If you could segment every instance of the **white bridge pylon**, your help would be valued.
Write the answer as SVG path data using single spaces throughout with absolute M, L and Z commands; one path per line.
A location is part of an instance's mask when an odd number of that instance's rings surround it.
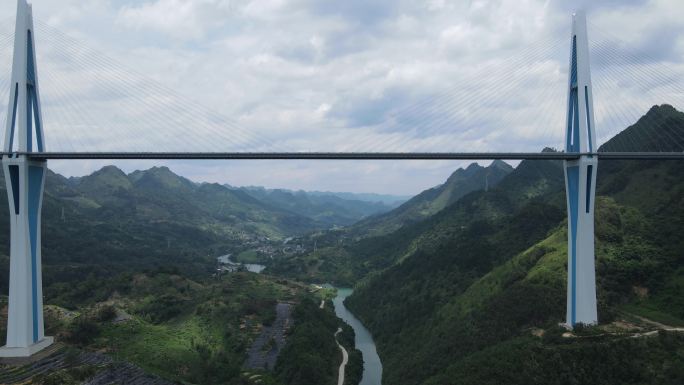
M 31 160 L 25 155 L 5 155 L 2 160 L 8 195 L 10 227 L 10 271 L 7 337 L 6 347 L 0 348 L 0 357 L 28 357 L 52 344 L 53 338 L 44 336 L 41 257 L 41 215 L 45 177 L 47 169 L 47 162 Z M 42 118 L 36 61 L 32 9 L 26 0 L 18 0 L 11 88 L 5 136 L 4 153 L 18 153 L 45 152 Z
M 568 217 L 568 273 L 566 323 L 571 328 L 580 323 L 589 325 L 598 324 L 596 292 L 595 263 L 594 218 L 595 195 L 598 158 L 588 155 L 581 155 L 578 160 L 564 160 Z M 586 17 L 582 11 L 573 15 L 572 25 L 566 136 L 565 151 L 569 153 L 593 153 L 597 151 L 594 118 L 593 101 Z

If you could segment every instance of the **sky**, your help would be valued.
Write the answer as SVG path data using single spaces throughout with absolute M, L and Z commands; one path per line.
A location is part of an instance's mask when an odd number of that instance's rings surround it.
M 644 111 L 654 103 L 669 102 L 678 106 L 683 88 L 671 85 L 681 72 L 684 49 L 684 4 L 679 0 L 624 0 L 566 1 L 521 0 L 419 1 L 397 0 L 33 0 L 46 143 L 50 150 L 233 151 L 538 151 L 546 147 L 559 147 L 564 129 L 570 21 L 574 9 L 586 9 L 590 23 L 596 107 L 600 138 L 606 139 L 638 118 L 621 111 Z M 312 190 L 414 194 L 441 183 L 457 168 L 468 164 L 456 161 L 172 161 L 51 161 L 50 168 L 65 175 L 84 175 L 112 162 L 128 172 L 161 164 L 194 181 Z M 0 20 L 10 33 L 16 1 L 0 0 Z M 10 42 L 0 48 L 1 70 L 9 74 Z M 625 74 L 655 72 L 632 82 Z M 631 60 L 629 49 L 640 54 L 638 63 Z M 623 43 L 599 44 L 614 38 Z

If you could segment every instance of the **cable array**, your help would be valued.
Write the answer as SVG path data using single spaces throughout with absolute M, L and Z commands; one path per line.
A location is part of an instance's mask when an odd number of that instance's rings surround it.
M 665 64 L 663 60 L 654 58 L 648 53 L 633 49 L 630 44 L 592 24 L 592 66 L 597 127 L 597 136 L 600 143 L 607 143 L 599 150 L 614 152 L 622 151 L 637 152 L 684 152 L 684 118 L 674 110 L 684 111 L 684 84 L 681 74 L 684 69 Z
M 166 86 L 40 21 L 36 21 L 39 73 L 46 140 L 49 152 L 296 152 L 302 149 L 287 148 L 264 132 L 241 126 L 239 117 L 228 117 L 180 95 Z M 320 127 L 321 132 L 331 132 L 345 140 L 326 140 L 334 148 L 316 148 L 321 143 L 311 142 L 307 150 L 326 152 L 401 153 L 474 152 L 535 152 L 547 147 L 562 149 L 566 123 L 569 38 L 547 38 L 508 57 L 492 60 L 478 68 L 461 67 L 456 79 L 445 79 L 441 90 L 390 108 L 375 120 L 381 122 L 373 125 L 328 128 Z M 600 151 L 669 152 L 684 152 L 684 118 L 674 110 L 684 108 L 684 66 L 676 64 L 666 65 L 646 53 L 630 51 L 630 45 L 590 24 L 592 73 L 597 137 L 599 143 L 606 143 Z M 11 33 L 0 33 L 0 120 L 6 120 L 13 38 Z M 635 124 L 639 127 L 619 133 Z

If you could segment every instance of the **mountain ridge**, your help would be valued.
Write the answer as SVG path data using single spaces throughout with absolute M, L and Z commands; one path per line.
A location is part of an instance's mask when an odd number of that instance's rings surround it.
M 473 191 L 484 190 L 490 187 L 494 187 L 507 175 L 511 172 L 514 168 L 502 161 L 497 160 L 485 168 L 477 163 L 472 163 L 465 168 L 460 168 L 453 172 L 444 183 L 422 192 L 388 213 L 378 215 L 357 223 L 353 227 L 352 232 L 365 234 L 365 236 L 386 234 L 395 230 L 408 223 L 419 222 L 437 213 L 455 202 L 462 197 Z
M 613 383 L 615 377 L 623 384 L 645 383 L 662 371 L 658 364 L 681 365 L 683 361 L 665 353 L 667 346 L 655 341 L 641 350 L 624 338 L 611 337 L 611 321 L 621 319 L 625 306 L 640 314 L 684 323 L 684 304 L 679 298 L 684 297 L 684 242 L 676 235 L 684 231 L 684 172 L 677 161 L 602 161 L 598 166 L 596 246 L 600 322 L 609 325 L 592 333 L 606 335 L 605 340 L 585 339 L 563 341 L 556 325 L 564 318 L 567 238 L 565 218 L 565 197 L 562 163 L 555 161 L 524 161 L 492 190 L 472 192 L 425 221 L 410 225 L 384 238 L 372 238 L 366 241 L 404 245 L 394 252 L 396 263 L 367 277 L 358 284 L 347 305 L 373 333 L 384 367 L 382 383 L 396 385 L 474 383 L 544 384 L 563 383 Z M 680 135 L 684 133 L 684 114 L 661 107 L 653 107 L 649 119 L 642 119 L 605 144 L 602 149 L 623 150 L 619 143 L 631 143 L 641 136 L 640 130 L 651 130 L 650 122 L 663 118 L 675 121 Z M 585 365 L 582 373 L 563 370 L 545 356 L 563 356 L 567 366 L 576 367 L 584 357 L 591 357 L 598 364 Z M 668 340 L 679 351 L 684 350 L 684 338 Z M 527 364 L 526 356 L 536 357 L 537 366 Z M 684 374 L 665 370 L 673 378 L 684 378 Z M 540 330 L 541 338 L 531 334 L 529 330 Z M 657 195 L 643 186 L 658 188 Z M 644 358 L 638 361 L 633 358 L 637 352 Z M 564 353 L 573 348 L 574 356 Z

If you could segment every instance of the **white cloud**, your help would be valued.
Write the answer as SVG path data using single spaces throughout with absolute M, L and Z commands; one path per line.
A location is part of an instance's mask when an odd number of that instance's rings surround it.
M 210 30 L 221 27 L 235 12 L 235 6 L 231 0 L 157 0 L 139 5 L 127 5 L 122 7 L 118 13 L 117 21 L 125 26 L 141 30 L 149 29 L 167 34 L 175 39 L 186 40 L 199 39 L 205 37 Z
M 352 0 L 325 2 L 310 0 L 62 0 L 34 0 L 37 18 L 104 52 L 146 78 L 152 78 L 183 98 L 163 94 L 163 104 L 148 87 L 137 90 L 134 97 L 109 108 L 122 86 L 120 78 L 132 75 L 100 70 L 86 58 L 70 55 L 83 66 L 76 68 L 61 68 L 59 56 L 43 45 L 54 41 L 54 37 L 38 35 L 47 130 L 51 148 L 73 149 L 86 145 L 107 146 L 130 145 L 150 150 L 168 145 L 200 146 L 223 144 L 209 134 L 219 126 L 213 121 L 204 131 L 179 117 L 184 98 L 198 102 L 230 118 L 250 132 L 268 138 L 283 148 L 299 150 L 519 150 L 534 151 L 559 144 L 563 129 L 568 48 L 566 40 L 572 7 L 561 0 L 480 0 L 466 1 Z M 314 189 L 415 192 L 443 181 L 457 163 L 242 162 L 224 163 L 171 163 L 191 179 Z M 639 68 L 655 72 L 664 61 L 671 71 L 681 71 L 684 42 L 679 16 L 684 9 L 679 0 L 584 1 L 572 3 L 588 7 L 591 24 L 631 42 L 630 47 L 646 49 L 655 60 Z M 645 80 L 636 81 L 640 87 L 615 79 L 616 54 L 594 58 L 597 117 L 601 135 L 607 136 L 628 123 L 630 115 L 615 119 L 618 111 L 647 107 L 665 94 L 669 82 L 653 77 L 644 93 Z M 150 122 L 144 117 L 162 114 L 159 122 L 175 121 L 156 134 L 133 128 Z M 54 163 L 62 172 L 77 174 L 85 172 L 96 163 Z M 0 8 L 7 15 L 14 13 L 12 2 L 4 2 Z M 638 74 L 637 67 L 622 68 L 624 74 Z M 189 125 L 194 128 L 183 144 Z M 524 54 L 527 60 L 514 59 Z

